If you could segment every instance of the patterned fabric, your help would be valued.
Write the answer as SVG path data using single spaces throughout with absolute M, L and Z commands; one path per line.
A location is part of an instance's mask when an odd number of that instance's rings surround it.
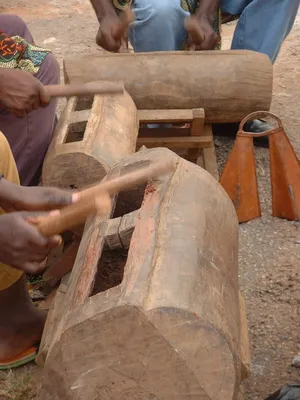
M 7 68 L 20 69 L 24 70 L 33 74 L 37 74 L 41 65 L 50 51 L 39 47 L 29 43 L 19 36 L 9 37 L 0 29 L 0 68 Z

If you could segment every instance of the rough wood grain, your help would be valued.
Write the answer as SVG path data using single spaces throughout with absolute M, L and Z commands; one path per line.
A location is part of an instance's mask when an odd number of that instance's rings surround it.
M 206 115 L 206 122 L 229 122 L 240 121 L 250 112 L 260 110 L 269 110 L 271 102 L 272 92 L 273 69 L 269 58 L 265 55 L 249 51 L 237 51 L 172 52 L 124 54 L 98 54 L 90 55 L 88 64 L 84 59 L 80 60 L 77 55 L 68 57 L 64 61 L 65 76 L 68 83 L 80 83 L 98 79 L 123 81 L 126 89 L 133 99 L 139 110 L 168 109 L 183 109 L 204 108 Z
M 119 173 L 125 168 L 148 161 L 173 160 L 178 164 L 174 173 L 149 183 L 147 186 L 131 240 L 123 281 L 118 285 L 90 297 L 99 259 L 103 248 L 108 221 L 98 217 L 87 224 L 61 309 L 61 317 L 52 333 L 45 365 L 45 377 L 40 399 L 46 400 L 67 399 L 152 400 L 156 399 L 165 400 L 228 400 L 236 399 L 241 379 L 241 335 L 238 278 L 238 224 L 234 207 L 225 192 L 215 179 L 203 169 L 178 157 L 167 149 L 155 149 L 141 151 L 127 158 L 112 169 L 111 173 Z
M 138 133 L 137 110 L 130 96 L 126 92 L 122 95 L 113 96 L 95 96 L 91 107 L 87 106 L 91 111 L 84 110 L 76 111 L 78 98 L 70 98 L 60 119 L 44 162 L 42 179 L 44 185 L 79 189 L 102 179 L 113 164 L 135 151 Z

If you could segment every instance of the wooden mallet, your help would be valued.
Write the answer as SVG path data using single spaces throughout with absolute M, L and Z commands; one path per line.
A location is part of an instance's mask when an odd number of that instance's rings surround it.
M 116 94 L 116 95 L 124 93 L 124 84 L 120 82 L 101 82 L 91 82 L 82 84 L 54 85 L 45 85 L 44 87 L 47 93 L 53 98 L 62 97 L 66 97 L 96 95 Z
M 174 169 L 174 163 L 156 163 L 149 166 L 99 184 L 79 192 L 80 197 L 79 201 L 62 209 L 53 215 L 41 216 L 36 219 L 35 224 L 43 235 L 47 237 L 58 235 L 67 230 L 70 230 L 84 223 L 89 216 L 97 213 L 101 215 L 107 215 L 111 210 L 111 200 L 110 196 L 115 193 L 129 189 L 139 184 L 145 183 L 152 179 L 167 174 Z

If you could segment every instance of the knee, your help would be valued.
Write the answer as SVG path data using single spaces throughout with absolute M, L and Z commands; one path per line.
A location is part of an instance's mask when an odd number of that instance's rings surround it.
M 58 84 L 60 81 L 60 68 L 58 63 L 56 59 L 52 53 L 49 53 L 46 57 L 42 65 L 41 66 L 39 71 L 35 76 L 43 85 L 47 85 Z
M 151 5 L 151 12 L 154 17 L 160 19 L 158 20 L 162 20 L 167 21 L 176 10 L 176 7 L 172 1 L 158 1 Z
M 18 36 L 23 37 L 25 36 L 28 29 L 26 24 L 23 19 L 16 15 L 5 14 L 1 14 L 1 27 L 8 36 Z
M 170 0 L 163 1 L 161 0 L 153 0 L 144 2 L 142 1 L 138 2 L 138 6 L 136 10 L 137 16 L 137 21 L 153 19 L 163 21 L 166 25 L 168 21 L 173 21 L 172 15 L 177 14 L 178 16 L 178 11 L 180 6 L 177 6 L 174 1 Z

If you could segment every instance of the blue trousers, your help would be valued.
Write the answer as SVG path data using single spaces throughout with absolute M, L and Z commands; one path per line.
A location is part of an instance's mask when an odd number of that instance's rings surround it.
M 232 49 L 242 49 L 251 50 L 267 54 L 274 64 L 281 46 L 284 40 L 291 30 L 295 20 L 299 6 L 300 0 L 221 0 L 221 7 L 223 11 L 233 15 L 241 14 L 234 35 L 232 45 Z M 133 9 L 136 15 L 136 20 L 132 26 L 129 33 L 129 39 L 136 52 L 167 51 L 173 51 L 181 49 L 187 36 L 184 26 L 184 20 L 188 13 L 183 10 L 180 5 L 180 0 L 133 0 Z

